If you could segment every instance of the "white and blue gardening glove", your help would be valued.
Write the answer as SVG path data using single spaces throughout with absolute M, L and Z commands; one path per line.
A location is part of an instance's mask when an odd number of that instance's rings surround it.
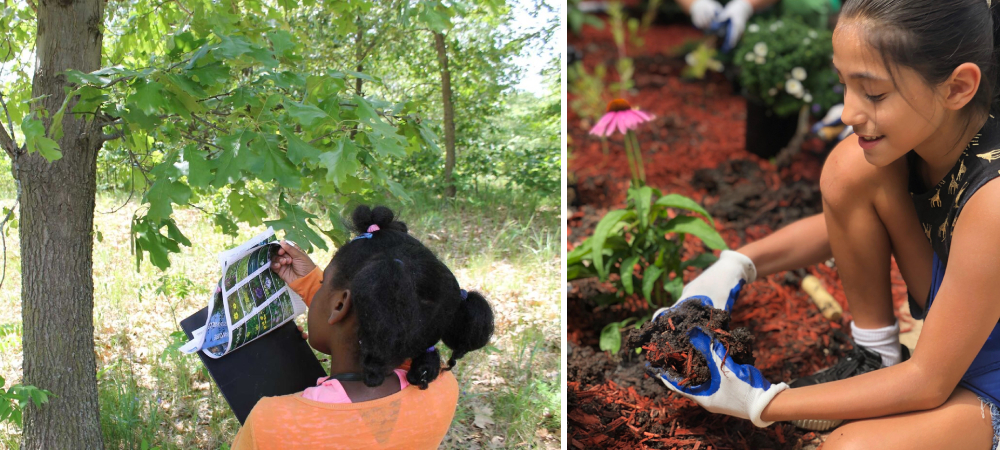
M 708 30 L 719 14 L 723 12 L 723 6 L 715 0 L 697 0 L 691 5 L 690 12 L 692 22 L 696 27 L 702 30 Z
M 831 107 L 823 118 L 814 124 L 811 131 L 816 134 L 821 128 L 832 126 L 837 126 L 843 124 L 842 117 L 842 113 L 845 105 L 842 103 Z
M 750 258 L 736 251 L 725 250 L 720 253 L 719 259 L 683 288 L 680 298 L 684 300 L 691 298 L 698 298 L 704 305 L 730 312 L 744 285 L 755 281 L 757 274 L 755 266 Z M 657 310 L 653 315 L 652 321 L 670 307 Z M 679 305 L 683 301 L 677 301 L 674 306 Z
M 770 384 L 753 365 L 738 364 L 726 355 L 726 350 L 719 340 L 714 341 L 699 326 L 689 330 L 688 334 L 691 344 L 707 359 L 711 380 L 698 386 L 683 386 L 679 384 L 682 379 L 669 375 L 665 370 L 647 365 L 647 370 L 666 385 L 669 389 L 694 401 L 711 413 L 723 414 L 751 420 L 753 424 L 759 427 L 767 427 L 774 422 L 763 421 L 760 417 L 764 409 L 778 393 L 788 388 L 786 383 Z
M 738 42 L 744 32 L 748 21 L 753 14 L 753 8 L 747 0 L 733 0 L 726 4 L 723 10 L 712 24 L 711 29 L 713 31 L 725 26 L 725 41 L 721 49 L 722 53 L 727 53 L 733 49 Z
M 813 125 L 812 130 L 814 134 L 819 133 L 823 128 L 843 125 L 842 116 L 844 106 L 842 103 L 833 106 L 822 119 Z M 838 142 L 842 140 L 853 133 L 853 126 L 846 126 L 839 133 L 836 140 Z

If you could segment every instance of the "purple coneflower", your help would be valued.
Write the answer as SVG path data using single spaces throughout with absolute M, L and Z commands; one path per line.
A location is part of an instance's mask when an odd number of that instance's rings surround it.
M 590 131 L 590 134 L 606 137 L 610 136 L 617 130 L 624 134 L 629 130 L 635 129 L 640 124 L 652 120 L 652 116 L 642 111 L 632 109 L 631 105 L 625 100 L 620 98 L 609 102 L 606 113 Z
M 644 165 L 637 138 L 633 131 L 641 124 L 652 120 L 653 116 L 642 111 L 633 109 L 626 100 L 619 98 L 609 102 L 606 113 L 590 131 L 590 133 L 601 137 L 602 141 L 617 131 L 625 135 L 624 141 L 626 154 L 632 174 L 632 184 L 637 187 L 645 183 L 645 176 Z

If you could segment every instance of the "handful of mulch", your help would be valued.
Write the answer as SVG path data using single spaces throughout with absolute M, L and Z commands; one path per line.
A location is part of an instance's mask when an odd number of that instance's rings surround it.
M 670 375 L 681 379 L 679 386 L 697 386 L 710 381 L 710 374 L 706 359 L 691 343 L 687 332 L 694 327 L 700 327 L 714 340 L 718 339 L 726 349 L 724 359 L 731 358 L 737 364 L 754 364 L 753 349 L 754 337 L 748 329 L 744 327 L 729 331 L 730 314 L 726 311 L 706 306 L 696 299 L 690 299 L 662 314 L 654 320 L 645 324 L 639 329 L 634 329 L 629 333 L 622 351 L 627 355 L 639 348 L 644 349 L 646 359 L 652 367 L 663 369 Z

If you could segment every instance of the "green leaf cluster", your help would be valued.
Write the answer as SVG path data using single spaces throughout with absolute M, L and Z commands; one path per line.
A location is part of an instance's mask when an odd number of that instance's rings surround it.
M 376 87 L 382 80 L 362 72 L 304 63 L 312 53 L 310 33 L 293 27 L 299 12 L 316 11 L 312 5 L 283 4 L 279 10 L 266 3 L 251 2 L 239 5 L 204 3 L 187 4 L 190 14 L 167 7 L 147 16 L 123 14 L 112 21 L 111 29 L 135 29 L 135 34 L 149 39 L 161 28 L 172 31 L 164 39 L 137 40 L 126 33 L 111 38 L 116 44 L 111 53 L 124 62 L 89 73 L 66 71 L 75 101 L 72 113 L 97 117 L 108 123 L 105 132 L 119 137 L 106 143 L 102 156 L 114 178 L 104 185 L 143 192 L 142 201 L 148 207 L 132 221 L 133 247 L 138 265 L 146 256 L 158 268 L 169 267 L 169 254 L 190 243 L 171 219 L 176 205 L 194 205 L 211 215 L 221 231 L 235 236 L 240 226 L 272 225 L 308 250 L 314 246 L 325 248 L 324 234 L 339 245 L 349 236 L 336 220 L 328 222 L 324 218 L 340 216 L 348 204 L 371 201 L 390 196 L 406 199 L 406 193 L 391 176 L 386 166 L 424 145 L 435 136 L 415 111 L 402 111 L 379 98 L 350 90 L 354 78 Z M 26 127 L 38 152 L 50 151 L 40 121 L 28 120 Z M 349 19 L 372 9 L 372 2 L 354 0 L 325 8 L 342 9 Z M 333 34 L 346 37 L 358 28 L 355 20 L 335 19 Z M 449 11 L 442 6 L 424 14 L 434 18 Z M 120 52 L 122 46 L 132 46 L 134 53 Z
M 8 389 L 4 390 L 5 381 L 3 377 L 0 377 L 0 423 L 9 422 L 21 428 L 22 422 L 23 409 L 31 402 L 35 407 L 39 407 L 48 402 L 49 397 L 56 397 L 50 391 L 36 388 L 37 387 L 29 385 L 15 384 Z
M 567 280 L 596 277 L 603 282 L 610 280 L 616 289 L 616 296 L 610 301 L 618 301 L 639 292 L 652 308 L 668 306 L 678 300 L 683 287 L 683 270 L 688 267 L 705 268 L 717 259 L 712 253 L 704 253 L 687 260 L 682 260 L 683 243 L 687 236 L 697 237 L 711 250 L 727 249 L 726 244 L 713 226 L 714 222 L 707 212 L 693 200 L 678 194 L 663 195 L 659 190 L 648 186 L 628 189 L 628 208 L 609 211 L 598 223 L 593 234 L 567 255 Z M 682 212 L 671 218 L 669 213 L 671 209 Z

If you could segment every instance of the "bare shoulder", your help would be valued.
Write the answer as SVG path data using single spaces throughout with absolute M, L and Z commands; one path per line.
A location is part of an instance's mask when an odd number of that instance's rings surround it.
M 975 240 L 982 242 L 984 239 L 990 242 L 1000 242 L 1000 231 L 996 226 L 1000 221 L 1000 176 L 987 182 L 972 194 L 960 212 L 954 231 L 956 238 L 969 233 L 975 233 Z

